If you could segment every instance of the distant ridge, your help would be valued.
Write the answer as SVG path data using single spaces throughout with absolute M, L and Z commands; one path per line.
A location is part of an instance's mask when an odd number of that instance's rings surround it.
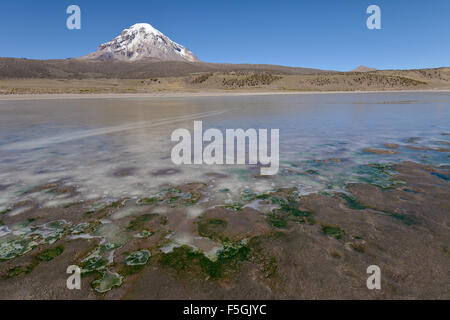
M 350 71 L 355 72 L 366 72 L 375 71 L 378 69 L 368 67 L 363 65 L 361 65 L 356 68 Z
M 0 79 L 17 78 L 78 79 L 112 78 L 127 79 L 145 79 L 153 77 L 174 77 L 187 76 L 193 73 L 211 73 L 218 72 L 223 73 L 232 72 L 247 73 L 251 72 L 262 73 L 272 73 L 290 75 L 304 75 L 322 73 L 327 72 L 318 69 L 291 67 L 272 65 L 242 64 L 206 63 L 200 62 L 178 61 L 163 61 L 156 59 L 144 59 L 135 61 L 111 60 L 81 59 L 38 60 L 18 58 L 0 58 Z

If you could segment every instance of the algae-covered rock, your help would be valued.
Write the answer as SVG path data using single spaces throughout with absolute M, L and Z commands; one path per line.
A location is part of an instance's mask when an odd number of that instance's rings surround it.
M 124 260 L 125 265 L 130 266 L 145 265 L 152 254 L 147 250 L 141 250 L 132 253 Z
M 397 154 L 398 152 L 394 150 L 381 149 L 369 148 L 364 148 L 363 151 L 367 153 L 380 154 Z
M 121 286 L 124 278 L 117 273 L 114 273 L 109 271 L 105 271 L 100 279 L 96 280 L 92 283 L 92 286 L 95 290 L 96 291 L 100 293 L 104 293 L 111 290 L 113 287 L 117 287 Z
M 64 250 L 62 246 L 58 246 L 55 248 L 46 250 L 38 255 L 37 256 L 36 258 L 41 261 L 50 261 L 52 260 L 63 253 Z

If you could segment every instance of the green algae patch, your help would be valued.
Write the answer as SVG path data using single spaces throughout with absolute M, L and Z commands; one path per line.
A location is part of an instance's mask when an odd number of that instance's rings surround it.
M 305 171 L 307 174 L 312 175 L 319 175 L 319 171 L 317 170 L 311 169 L 309 169 Z
M 128 231 L 136 231 L 144 227 L 144 224 L 148 221 L 160 216 L 161 215 L 154 213 L 150 213 L 152 214 L 145 214 L 137 217 L 129 223 L 128 227 Z
M 251 239 L 248 244 L 250 249 L 249 257 L 249 261 L 253 263 L 258 267 L 259 271 L 263 274 L 264 278 L 271 278 L 276 275 L 278 270 L 278 266 L 277 259 L 273 256 L 268 255 L 262 244 L 263 241 L 269 239 L 275 239 L 285 236 L 285 234 L 281 232 L 274 232 L 262 236 L 258 236 Z
M 392 212 L 384 210 L 377 209 L 376 207 L 372 207 L 372 209 L 377 211 L 382 214 L 393 218 L 402 222 L 406 225 L 409 226 L 415 225 L 419 225 L 419 222 L 416 217 L 411 215 L 400 213 Z
M 120 199 L 108 204 L 104 203 L 97 204 L 95 205 L 85 213 L 88 215 L 106 215 L 106 214 L 111 212 L 116 209 L 123 208 L 128 200 L 129 199 Z
M 280 189 L 271 194 L 266 194 L 260 195 L 262 200 L 263 199 L 270 201 L 270 203 L 278 206 L 278 208 L 273 210 L 266 217 L 266 221 L 272 226 L 278 228 L 288 228 L 288 221 L 293 221 L 301 223 L 315 224 L 315 220 L 312 217 L 312 212 L 299 209 L 299 202 L 300 198 L 297 190 L 289 189 L 284 189 Z
M 310 225 L 315 225 L 316 221 L 314 218 L 310 217 L 306 218 L 305 219 L 306 223 Z
M 281 206 L 286 205 L 288 204 L 288 200 L 282 197 L 276 196 L 269 196 L 269 198 L 268 198 L 272 204 Z
M 88 234 L 93 232 L 99 228 L 102 224 L 100 221 L 94 221 L 92 222 L 83 222 L 76 225 L 72 228 L 71 233 L 73 235 Z
M 52 249 L 48 249 L 39 254 L 35 256 L 32 262 L 26 265 L 17 266 L 10 268 L 7 272 L 3 277 L 6 278 L 10 278 L 18 276 L 22 274 L 28 274 L 32 272 L 37 265 L 41 262 L 47 262 L 52 260 L 63 253 L 63 249 L 62 245 L 57 247 Z
M 32 250 L 34 248 L 38 246 L 37 242 L 36 242 L 31 238 L 20 238 L 15 240 L 14 240 L 3 243 L 0 247 L 0 261 L 9 260 L 25 254 Z
M 387 164 L 373 163 L 375 164 L 362 165 L 358 166 L 356 170 L 356 174 L 359 175 L 359 181 L 365 183 L 371 184 L 377 186 L 381 188 L 386 189 L 392 188 L 402 182 L 394 179 L 392 176 L 396 173 L 392 164 Z
M 138 234 L 134 236 L 138 238 L 146 239 L 152 236 L 153 234 L 154 236 L 154 232 L 153 232 L 149 230 L 145 229 L 143 230 Z
M 227 244 L 220 250 L 217 253 L 217 258 L 214 262 L 207 258 L 201 260 L 201 264 L 202 268 L 207 274 L 213 278 L 220 278 L 224 276 L 227 270 L 231 270 L 236 268 L 238 262 L 248 260 L 248 256 L 250 251 L 249 247 L 245 244 L 242 243 L 237 245 Z
M 215 260 L 223 263 L 223 262 L 227 262 L 235 260 L 237 260 L 241 261 L 246 260 L 250 250 L 248 246 L 244 243 L 241 243 L 236 245 L 232 244 L 225 244 L 223 248 L 217 252 L 217 260 Z
M 11 208 L 7 208 L 2 210 L 1 209 L 0 214 L 6 214 L 12 211 L 12 209 Z
M 288 216 L 294 217 L 294 221 L 301 223 L 315 224 L 315 221 L 312 217 L 312 212 L 299 209 L 297 200 L 299 199 L 297 193 L 289 194 L 287 198 L 276 197 L 272 197 L 271 201 L 279 206 L 279 209 L 274 210 L 268 218 L 275 221 L 278 215 L 278 219 L 282 218 L 281 214 L 287 215 L 286 220 Z M 277 226 L 276 224 L 272 223 L 273 226 Z M 282 227 L 281 225 L 277 227 Z
M 36 258 L 40 261 L 50 261 L 52 260 L 63 253 L 64 250 L 62 246 L 58 246 L 55 248 L 46 250 L 43 252 L 37 255 Z
M 160 255 L 159 263 L 172 268 L 178 272 L 191 272 L 196 270 L 199 272 L 204 273 L 213 279 L 221 278 L 225 276 L 227 273 L 236 269 L 239 262 L 247 260 L 250 250 L 246 244 L 241 243 L 236 245 L 230 244 L 226 244 L 222 249 L 217 252 L 216 259 L 211 259 L 205 256 L 203 252 L 196 250 L 184 245 L 180 247 L 174 248 L 172 252 Z
M 151 205 L 156 203 L 160 201 L 160 200 L 157 196 L 148 198 L 142 198 L 137 201 L 136 203 L 139 205 Z
M 107 260 L 101 256 L 97 255 L 89 257 L 80 264 L 81 272 L 81 274 L 90 274 L 100 272 L 107 269 L 108 264 L 109 264 Z
M 417 219 L 413 216 L 408 215 L 404 214 L 396 213 L 388 213 L 390 212 L 386 213 L 391 217 L 392 217 L 400 221 L 409 226 L 413 225 L 417 225 L 418 223 Z
M 213 239 L 221 239 L 220 233 L 224 231 L 227 226 L 228 223 L 224 220 L 220 219 L 203 219 L 198 222 L 198 231 L 199 235 L 205 237 Z
M 255 199 L 260 200 L 265 200 L 270 198 L 270 194 L 265 193 L 263 194 L 259 194 L 255 196 Z
M 145 265 L 148 261 L 149 257 L 150 259 L 151 253 L 147 250 L 141 250 L 132 253 L 125 259 L 124 264 L 128 266 L 134 266 Z
M 123 245 L 120 243 L 108 243 L 101 245 L 89 253 L 86 258 L 83 259 L 79 265 L 81 269 L 81 274 L 83 275 L 85 274 L 102 273 L 106 272 L 110 263 L 105 257 L 105 255 L 118 248 Z
M 322 224 L 321 227 L 321 228 L 322 231 L 325 235 L 334 237 L 336 239 L 342 239 L 345 233 L 340 227 L 333 225 Z
M 244 189 L 240 194 L 241 199 L 244 201 L 251 201 L 255 199 L 257 195 L 257 194 L 253 192 L 253 191 L 249 189 Z
M 243 206 L 243 204 L 239 203 L 234 203 L 230 204 L 224 205 L 225 208 L 232 211 L 238 211 L 242 210 Z
M 92 282 L 92 288 L 99 293 L 104 293 L 111 290 L 112 288 L 121 286 L 124 278 L 117 273 L 106 271 L 101 276 L 101 278 L 96 280 Z
M 172 268 L 178 272 L 189 271 L 193 267 L 200 264 L 203 259 L 208 259 L 203 254 L 203 253 L 192 249 L 192 248 L 185 245 L 178 247 L 174 248 L 171 252 L 162 254 L 159 260 L 161 264 Z
M 286 219 L 282 214 L 274 213 L 270 213 L 266 215 L 266 220 L 269 225 L 276 228 L 286 228 L 288 227 L 288 223 Z
M 25 254 L 37 247 L 46 244 L 52 244 L 54 243 L 63 237 L 67 229 L 67 224 L 63 221 L 54 221 L 43 225 L 37 226 L 30 226 L 30 222 L 26 222 L 15 226 L 15 235 L 0 240 L 0 261 L 9 260 Z
M 16 266 L 9 269 L 3 277 L 6 278 L 10 278 L 18 276 L 22 274 L 28 274 L 32 272 L 40 262 L 47 262 L 52 260 L 63 253 L 63 249 L 62 245 L 57 247 L 52 249 L 48 249 L 36 255 L 33 260 L 29 264 L 25 265 Z
M 180 187 L 174 188 L 170 188 L 162 191 L 159 196 L 171 207 L 175 207 L 179 205 L 184 206 L 188 206 L 192 205 L 196 203 L 200 200 L 201 196 L 199 190 L 206 185 L 199 183 L 190 183 L 192 184 L 187 184 Z
M 279 210 L 283 212 L 287 213 L 296 217 L 309 217 L 311 216 L 311 212 L 299 210 L 294 204 L 291 203 L 287 204 L 282 204 Z
M 127 257 L 124 261 L 124 267 L 120 270 L 120 274 L 124 276 L 127 276 L 135 274 L 139 272 L 144 268 L 148 261 L 151 256 L 151 255 L 150 251 L 146 250 L 141 250 L 134 252 L 127 256 Z
M 4 276 L 2 277 L 6 279 L 16 277 L 22 274 L 27 274 L 31 273 L 38 264 L 38 262 L 37 261 L 33 261 L 32 263 L 22 266 L 16 266 L 12 268 L 9 269 Z
M 63 235 L 66 230 L 66 222 L 64 221 L 53 221 L 45 225 L 45 228 L 49 230 L 48 234 L 45 238 L 45 242 L 51 244 L 62 238 Z
M 98 278 L 90 284 L 97 292 L 102 293 L 109 291 L 114 287 L 120 286 L 122 283 L 122 276 L 116 273 L 111 272 L 109 269 L 113 262 L 112 257 L 112 252 L 123 245 L 123 243 L 116 243 L 110 242 L 99 246 L 89 253 L 86 258 L 83 259 L 79 265 L 81 269 L 81 276 L 90 275 L 96 275 Z
M 339 193 L 338 196 L 346 201 L 347 206 L 351 209 L 356 210 L 362 210 L 367 208 L 367 207 L 355 199 L 355 198 L 345 194 L 341 193 Z
M 99 246 L 98 250 L 99 254 L 102 254 L 106 252 L 114 250 L 122 246 L 122 243 L 117 243 L 109 242 L 100 246 Z

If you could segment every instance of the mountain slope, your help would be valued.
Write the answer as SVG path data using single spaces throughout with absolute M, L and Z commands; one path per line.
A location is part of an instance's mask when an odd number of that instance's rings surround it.
M 323 73 L 324 71 L 317 69 L 289 67 L 272 65 L 230 64 L 225 64 L 181 61 L 165 61 L 145 59 L 130 62 L 118 60 L 67 59 L 63 60 L 38 60 L 11 58 L 0 58 L 0 79 L 25 78 L 72 79 L 107 78 L 136 79 L 144 79 L 154 77 L 171 77 L 186 76 L 193 73 L 206 72 L 265 72 L 269 73 L 298 75 L 307 74 Z
M 360 65 L 360 66 L 350 71 L 355 72 L 367 72 L 376 71 L 376 69 L 374 68 L 367 67 L 363 65 Z
M 143 23 L 138 23 L 127 29 L 123 30 L 121 34 L 112 40 L 99 46 L 98 50 L 81 58 L 82 59 L 105 60 L 136 61 L 147 59 L 155 59 L 165 61 L 179 61 L 198 62 L 199 60 L 193 53 L 181 45 L 174 42 L 149 24 Z

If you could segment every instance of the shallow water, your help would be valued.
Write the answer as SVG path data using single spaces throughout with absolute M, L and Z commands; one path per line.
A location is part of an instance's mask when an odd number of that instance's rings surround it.
M 231 203 L 244 190 L 263 192 L 279 187 L 296 186 L 301 194 L 323 190 L 340 191 L 346 183 L 362 181 L 381 185 L 390 184 L 386 168 L 378 169 L 365 166 L 370 163 L 387 163 L 408 160 L 437 166 L 449 164 L 448 144 L 450 140 L 450 92 L 405 93 L 366 93 L 275 95 L 219 97 L 102 99 L 14 101 L 3 101 L 0 105 L 0 211 L 24 198 L 23 192 L 35 186 L 64 179 L 66 186 L 75 185 L 80 193 L 75 199 L 38 192 L 25 194 L 27 198 L 49 207 L 82 200 L 99 198 L 112 199 L 147 196 L 156 193 L 164 187 L 195 181 L 210 181 L 212 196 Z M 178 128 L 193 129 L 193 120 L 203 120 L 203 130 L 210 128 L 257 128 L 280 129 L 280 170 L 278 175 L 262 179 L 257 168 L 240 166 L 172 165 L 169 152 L 174 145 L 170 140 L 171 132 Z M 399 144 L 395 154 L 376 154 L 362 151 L 366 147 L 386 149 L 384 143 Z M 226 176 L 213 176 L 212 171 Z M 424 146 L 429 150 L 416 150 Z M 227 188 L 231 192 L 219 193 Z

